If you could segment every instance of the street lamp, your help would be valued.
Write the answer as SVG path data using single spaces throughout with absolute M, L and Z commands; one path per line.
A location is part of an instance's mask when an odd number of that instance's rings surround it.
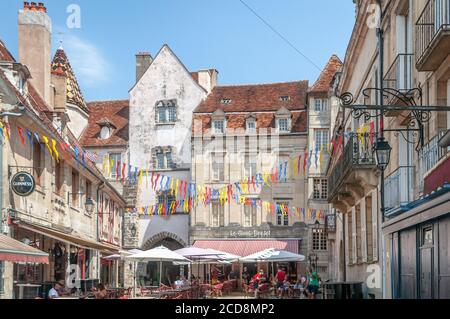
M 390 155 L 392 148 L 389 144 L 384 138 L 385 137 L 380 137 L 377 142 L 375 146 L 377 165 L 378 166 L 380 170 L 384 171 L 388 165 L 390 161 Z
M 88 214 L 92 214 L 94 210 L 94 206 L 95 206 L 94 202 L 91 198 L 87 198 L 85 204 L 85 209 Z

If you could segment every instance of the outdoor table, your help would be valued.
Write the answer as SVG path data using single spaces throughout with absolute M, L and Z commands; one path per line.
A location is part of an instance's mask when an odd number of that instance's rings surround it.
M 41 286 L 42 285 L 30 284 L 16 284 L 16 287 L 20 288 L 19 289 L 19 298 L 17 299 L 24 299 L 24 289 L 27 288 L 33 288 L 37 290 L 36 296 L 34 297 L 38 297 L 39 295 L 39 289 Z

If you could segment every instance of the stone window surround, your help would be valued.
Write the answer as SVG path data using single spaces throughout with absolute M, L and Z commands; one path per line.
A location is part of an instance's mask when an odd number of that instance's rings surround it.
M 178 111 L 179 107 L 178 106 L 177 99 L 166 99 L 164 100 L 160 100 L 156 102 L 155 107 L 155 124 L 158 125 L 171 125 L 175 124 L 178 120 Z M 166 110 L 164 111 L 169 112 L 170 107 L 171 108 L 175 108 L 175 112 L 174 117 L 175 117 L 175 121 L 169 121 L 169 113 L 166 113 L 166 121 L 162 123 L 159 119 L 159 111 L 161 108 L 165 108 Z
M 175 149 L 173 146 L 167 146 L 161 147 L 163 146 L 157 146 L 159 147 L 154 147 L 152 150 L 152 157 L 153 167 L 158 170 L 170 170 L 176 168 L 176 166 L 173 155 L 174 155 Z M 164 156 L 165 166 L 164 168 L 159 168 L 158 163 L 157 154 L 160 154 L 161 152 Z M 171 161 L 172 159 L 172 167 L 169 167 L 169 163 L 167 161 L 167 154 L 171 154 L 172 156 Z

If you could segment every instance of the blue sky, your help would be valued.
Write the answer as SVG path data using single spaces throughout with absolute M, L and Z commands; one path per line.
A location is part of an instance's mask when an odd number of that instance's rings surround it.
M 148 51 L 155 55 L 164 43 L 168 44 L 190 71 L 207 68 L 219 69 L 219 81 L 220 85 L 231 84 L 278 82 L 306 79 L 313 83 L 319 74 L 319 70 L 278 37 L 238 0 L 131 0 L 127 1 L 99 0 L 46 0 L 45 4 L 53 22 L 53 49 L 58 48 L 60 38 L 74 69 L 84 95 L 87 101 L 126 98 L 135 78 L 135 53 L 142 51 Z M 336 52 L 343 60 L 354 21 L 354 6 L 352 0 L 244 0 L 268 22 L 316 64 L 322 68 L 332 54 Z M 24 1 L 12 0 L 3 0 L 0 12 L 0 37 L 17 58 L 17 13 Z M 81 28 L 67 28 L 67 7 L 71 4 L 78 4 L 81 10 Z

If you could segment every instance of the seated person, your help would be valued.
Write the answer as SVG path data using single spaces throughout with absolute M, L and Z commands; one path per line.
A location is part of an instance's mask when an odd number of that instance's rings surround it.
M 176 280 L 174 284 L 176 289 L 178 289 L 182 287 L 183 286 L 183 282 L 181 278 L 178 276 L 177 275 Z
M 96 299 L 107 299 L 107 291 L 104 285 L 100 283 L 97 286 L 97 288 L 93 288 L 93 293 Z
M 55 299 L 60 297 L 59 292 L 58 292 L 61 288 L 61 286 L 59 282 L 58 282 L 49 290 L 48 294 L 48 298 L 51 299 Z
M 284 294 L 289 296 L 290 291 L 291 287 L 291 285 L 288 278 L 287 276 L 283 284 L 283 292 Z
M 294 286 L 295 291 L 296 290 L 299 290 L 304 289 L 304 281 L 301 279 L 299 279 Z

